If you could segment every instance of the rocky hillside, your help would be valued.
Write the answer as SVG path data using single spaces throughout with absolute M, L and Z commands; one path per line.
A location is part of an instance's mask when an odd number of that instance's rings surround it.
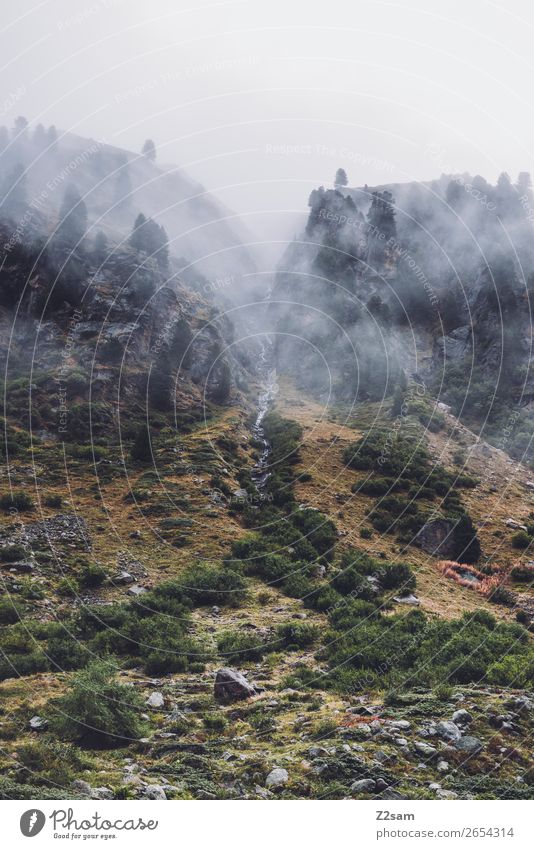
M 273 331 L 273 349 L 264 335 L 254 344 L 240 341 L 237 329 L 181 275 L 158 225 L 139 222 L 125 246 L 116 235 L 105 245 L 85 234 L 75 198 L 49 241 L 11 242 L 12 224 L 4 222 L 0 293 L 4 387 L 4 458 L 0 496 L 0 741 L 0 796 L 4 798 L 180 799 L 429 798 L 532 798 L 531 738 L 534 716 L 533 573 L 534 486 L 529 469 L 480 437 L 432 388 L 437 329 L 422 319 L 415 335 L 378 293 L 379 281 L 391 280 L 391 297 L 403 289 L 398 257 L 383 254 L 369 231 L 345 252 L 321 211 L 345 210 L 367 228 L 369 220 L 348 194 L 338 191 L 314 196 L 306 245 L 296 245 L 256 326 Z M 392 200 L 376 196 L 371 217 L 393 233 Z
M 430 184 L 408 184 L 351 190 L 338 183 L 334 189 L 315 189 L 309 198 L 310 214 L 304 234 L 289 247 L 281 263 L 273 293 L 272 318 L 280 335 L 277 339 L 279 366 L 297 377 L 301 385 L 321 397 L 331 396 L 346 403 L 368 399 L 377 400 L 404 388 L 405 378 L 414 377 L 429 395 L 445 403 L 470 427 L 483 430 L 485 437 L 498 445 L 505 432 L 506 450 L 517 459 L 530 460 L 532 453 L 531 298 L 534 275 L 534 235 L 529 211 L 533 202 L 529 175 L 521 174 L 514 185 L 504 173 L 495 186 L 470 175 L 443 178 Z
M 230 277 L 236 281 L 254 269 L 254 261 L 246 246 L 251 237 L 237 215 L 225 207 L 178 167 L 160 164 L 151 156 L 137 154 L 106 143 L 57 131 L 52 126 L 46 130 L 40 125 L 35 128 L 24 127 L 9 134 L 5 127 L 0 127 L 0 217 L 10 218 L 24 243 L 36 236 L 50 235 L 50 222 L 60 212 L 66 189 L 75 188 L 87 207 L 89 222 L 88 237 L 101 230 L 112 240 L 128 238 L 139 212 L 154 219 L 167 230 L 173 255 L 182 259 L 180 264 L 198 281 L 207 276 L 213 281 L 221 281 Z

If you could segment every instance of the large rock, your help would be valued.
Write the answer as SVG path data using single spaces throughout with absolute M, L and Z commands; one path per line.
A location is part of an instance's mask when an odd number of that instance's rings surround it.
M 473 717 L 467 710 L 463 709 L 459 709 L 454 712 L 452 716 L 452 720 L 458 725 L 465 725 L 469 724 L 473 721 Z
M 159 709 L 164 707 L 164 695 L 160 692 L 153 692 L 146 700 L 146 705 L 153 709 Z
M 20 574 L 29 574 L 33 571 L 34 567 L 33 563 L 29 561 L 19 561 L 7 564 L 6 564 L 12 572 L 14 571 Z
M 139 585 L 134 585 L 129 587 L 128 592 L 127 590 L 129 596 L 130 595 L 136 597 L 141 596 L 141 595 L 146 593 L 147 591 L 148 590 L 144 587 Z
M 376 782 L 372 779 L 363 779 L 355 781 L 350 788 L 351 793 L 374 793 L 376 786 Z
M 459 360 L 463 358 L 469 350 L 471 345 L 471 329 L 470 325 L 465 325 L 455 329 L 448 335 L 437 338 L 436 343 L 436 353 L 440 359 L 455 360 Z
M 160 785 L 149 785 L 144 788 L 143 792 L 143 796 L 148 799 L 153 800 L 166 800 L 166 794 L 164 788 Z
M 516 530 L 521 530 L 527 532 L 528 530 L 527 526 L 511 518 L 505 519 L 505 525 L 510 528 Z
M 527 715 L 534 709 L 534 701 L 525 696 L 520 696 L 516 697 L 512 697 L 507 703 L 507 707 L 508 707 L 520 714 Z
M 29 721 L 29 726 L 32 731 L 40 732 L 46 730 L 48 726 L 48 721 L 41 716 L 35 715 Z
M 114 797 L 113 791 L 109 788 L 104 786 L 102 787 L 96 787 L 91 789 L 91 798 L 97 800 L 112 800 Z
M 242 700 L 250 697 L 256 694 L 256 688 L 238 671 L 228 668 L 222 668 L 217 671 L 214 689 L 214 695 L 217 700 L 223 702 L 232 702 Z
M 437 749 L 434 747 L 424 742 L 420 741 L 415 741 L 413 745 L 415 750 L 417 753 L 426 757 L 434 757 L 437 753 Z
M 401 604 L 416 606 L 420 605 L 420 601 L 414 594 L 409 594 L 404 596 L 398 596 L 393 599 L 396 603 Z
M 473 736 L 467 735 L 462 737 L 454 744 L 456 749 L 463 752 L 468 755 L 477 755 L 482 751 L 483 745 L 480 740 Z
M 135 579 L 131 573 L 127 571 L 122 571 L 112 577 L 112 581 L 114 584 L 121 585 L 134 583 Z
M 268 775 L 266 779 L 266 788 L 276 788 L 282 786 L 287 782 L 289 778 L 287 770 L 280 768 L 274 768 Z
M 461 731 L 454 721 L 439 721 L 436 726 L 436 734 L 442 739 L 454 743 L 460 739 L 461 735 Z
M 455 533 L 456 521 L 445 519 L 433 519 L 425 523 L 415 537 L 414 543 L 427 553 L 447 559 L 453 559 L 456 551 L 455 538 Z
M 113 790 L 104 786 L 102 787 L 93 787 L 87 782 L 77 778 L 72 785 L 72 789 L 77 793 L 92 800 L 110 800 L 114 798 Z

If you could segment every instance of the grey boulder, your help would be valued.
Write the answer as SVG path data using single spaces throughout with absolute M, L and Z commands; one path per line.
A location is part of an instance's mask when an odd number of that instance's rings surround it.
M 35 715 L 29 721 L 29 726 L 32 731 L 40 732 L 45 730 L 48 726 L 48 721 L 42 717 Z
M 350 788 L 351 793 L 374 793 L 376 786 L 376 782 L 372 779 L 363 779 L 355 781 Z
M 454 721 L 441 721 L 436 724 L 436 734 L 442 739 L 454 743 L 460 739 L 461 735 L 461 731 Z
M 222 668 L 217 671 L 214 687 L 214 695 L 217 700 L 223 702 L 232 702 L 242 700 L 250 697 L 256 694 L 256 688 L 238 671 L 228 668 Z
M 266 788 L 276 788 L 282 786 L 287 782 L 289 778 L 287 770 L 280 768 L 274 768 L 268 775 L 266 779 Z
M 147 785 L 143 791 L 143 796 L 148 799 L 153 800 L 166 800 L 166 796 L 164 788 L 160 785 Z
M 454 743 L 456 749 L 470 755 L 476 755 L 482 751 L 483 745 L 479 739 L 470 735 L 466 735 Z
M 415 751 L 420 754 L 427 757 L 434 757 L 437 753 L 437 749 L 434 747 L 424 742 L 420 741 L 414 741 L 414 747 Z
M 452 716 L 452 720 L 458 725 L 465 725 L 470 724 L 473 720 L 472 715 L 466 710 L 462 708 L 455 711 Z
M 154 709 L 158 709 L 163 708 L 164 704 L 164 695 L 160 692 L 153 692 L 147 699 L 145 703 L 149 707 Z

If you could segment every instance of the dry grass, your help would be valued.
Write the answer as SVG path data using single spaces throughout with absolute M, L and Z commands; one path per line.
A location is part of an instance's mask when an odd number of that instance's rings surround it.
M 385 555 L 388 559 L 407 561 L 412 565 L 417 576 L 417 594 L 427 612 L 451 619 L 463 612 L 486 608 L 496 615 L 506 619 L 514 618 L 513 612 L 489 602 L 480 595 L 447 579 L 440 572 L 437 559 L 412 546 L 400 546 L 390 535 L 374 532 L 371 540 L 360 538 L 360 528 L 369 526 L 365 516 L 375 499 L 351 492 L 351 486 L 366 475 L 344 467 L 342 456 L 344 447 L 358 439 L 362 432 L 376 420 L 378 405 L 367 404 L 356 408 L 349 420 L 351 426 L 330 419 L 320 403 L 301 396 L 289 380 L 280 380 L 280 394 L 277 399 L 277 409 L 282 415 L 298 420 L 304 429 L 303 443 L 300 450 L 301 461 L 297 468 L 297 474 L 307 472 L 312 475 L 312 481 L 296 482 L 297 501 L 317 507 L 334 519 L 341 534 L 343 546 L 358 546 L 373 555 Z M 521 522 L 534 507 L 534 498 L 523 484 L 530 476 L 529 472 L 507 457 L 503 452 L 488 447 L 491 455 L 491 467 L 481 452 L 472 452 L 464 471 L 482 480 L 474 490 L 462 490 L 462 497 L 478 529 L 484 553 L 498 559 L 504 567 L 518 561 L 518 554 L 511 547 L 509 540 L 514 531 L 504 526 L 505 519 L 511 516 Z M 453 471 L 452 454 L 458 447 L 458 440 L 444 432 L 434 434 L 427 431 L 425 435 L 433 459 Z M 477 441 L 470 431 L 459 425 L 462 441 L 468 447 Z M 448 415 L 449 430 L 457 424 L 456 419 Z M 496 492 L 491 491 L 499 479 L 504 485 Z M 502 539 L 494 536 L 495 529 L 503 533 Z

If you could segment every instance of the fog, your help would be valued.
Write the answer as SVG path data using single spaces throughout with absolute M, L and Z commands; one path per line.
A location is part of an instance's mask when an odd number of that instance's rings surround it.
M 3 87 L 0 122 L 9 126 L 22 113 L 33 125 L 39 121 L 138 152 L 147 136 L 156 140 L 159 163 L 176 163 L 223 202 L 235 209 L 258 240 L 280 242 L 300 231 L 310 189 L 330 183 L 338 165 L 347 169 L 351 186 L 433 179 L 443 172 L 478 172 L 493 182 L 501 171 L 533 170 L 534 115 L 531 107 L 532 29 L 527 3 L 516 0 L 504 6 L 480 0 L 443 4 L 436 0 L 332 2 L 216 2 L 116 0 L 26 0 L 3 9 L 2 41 Z

